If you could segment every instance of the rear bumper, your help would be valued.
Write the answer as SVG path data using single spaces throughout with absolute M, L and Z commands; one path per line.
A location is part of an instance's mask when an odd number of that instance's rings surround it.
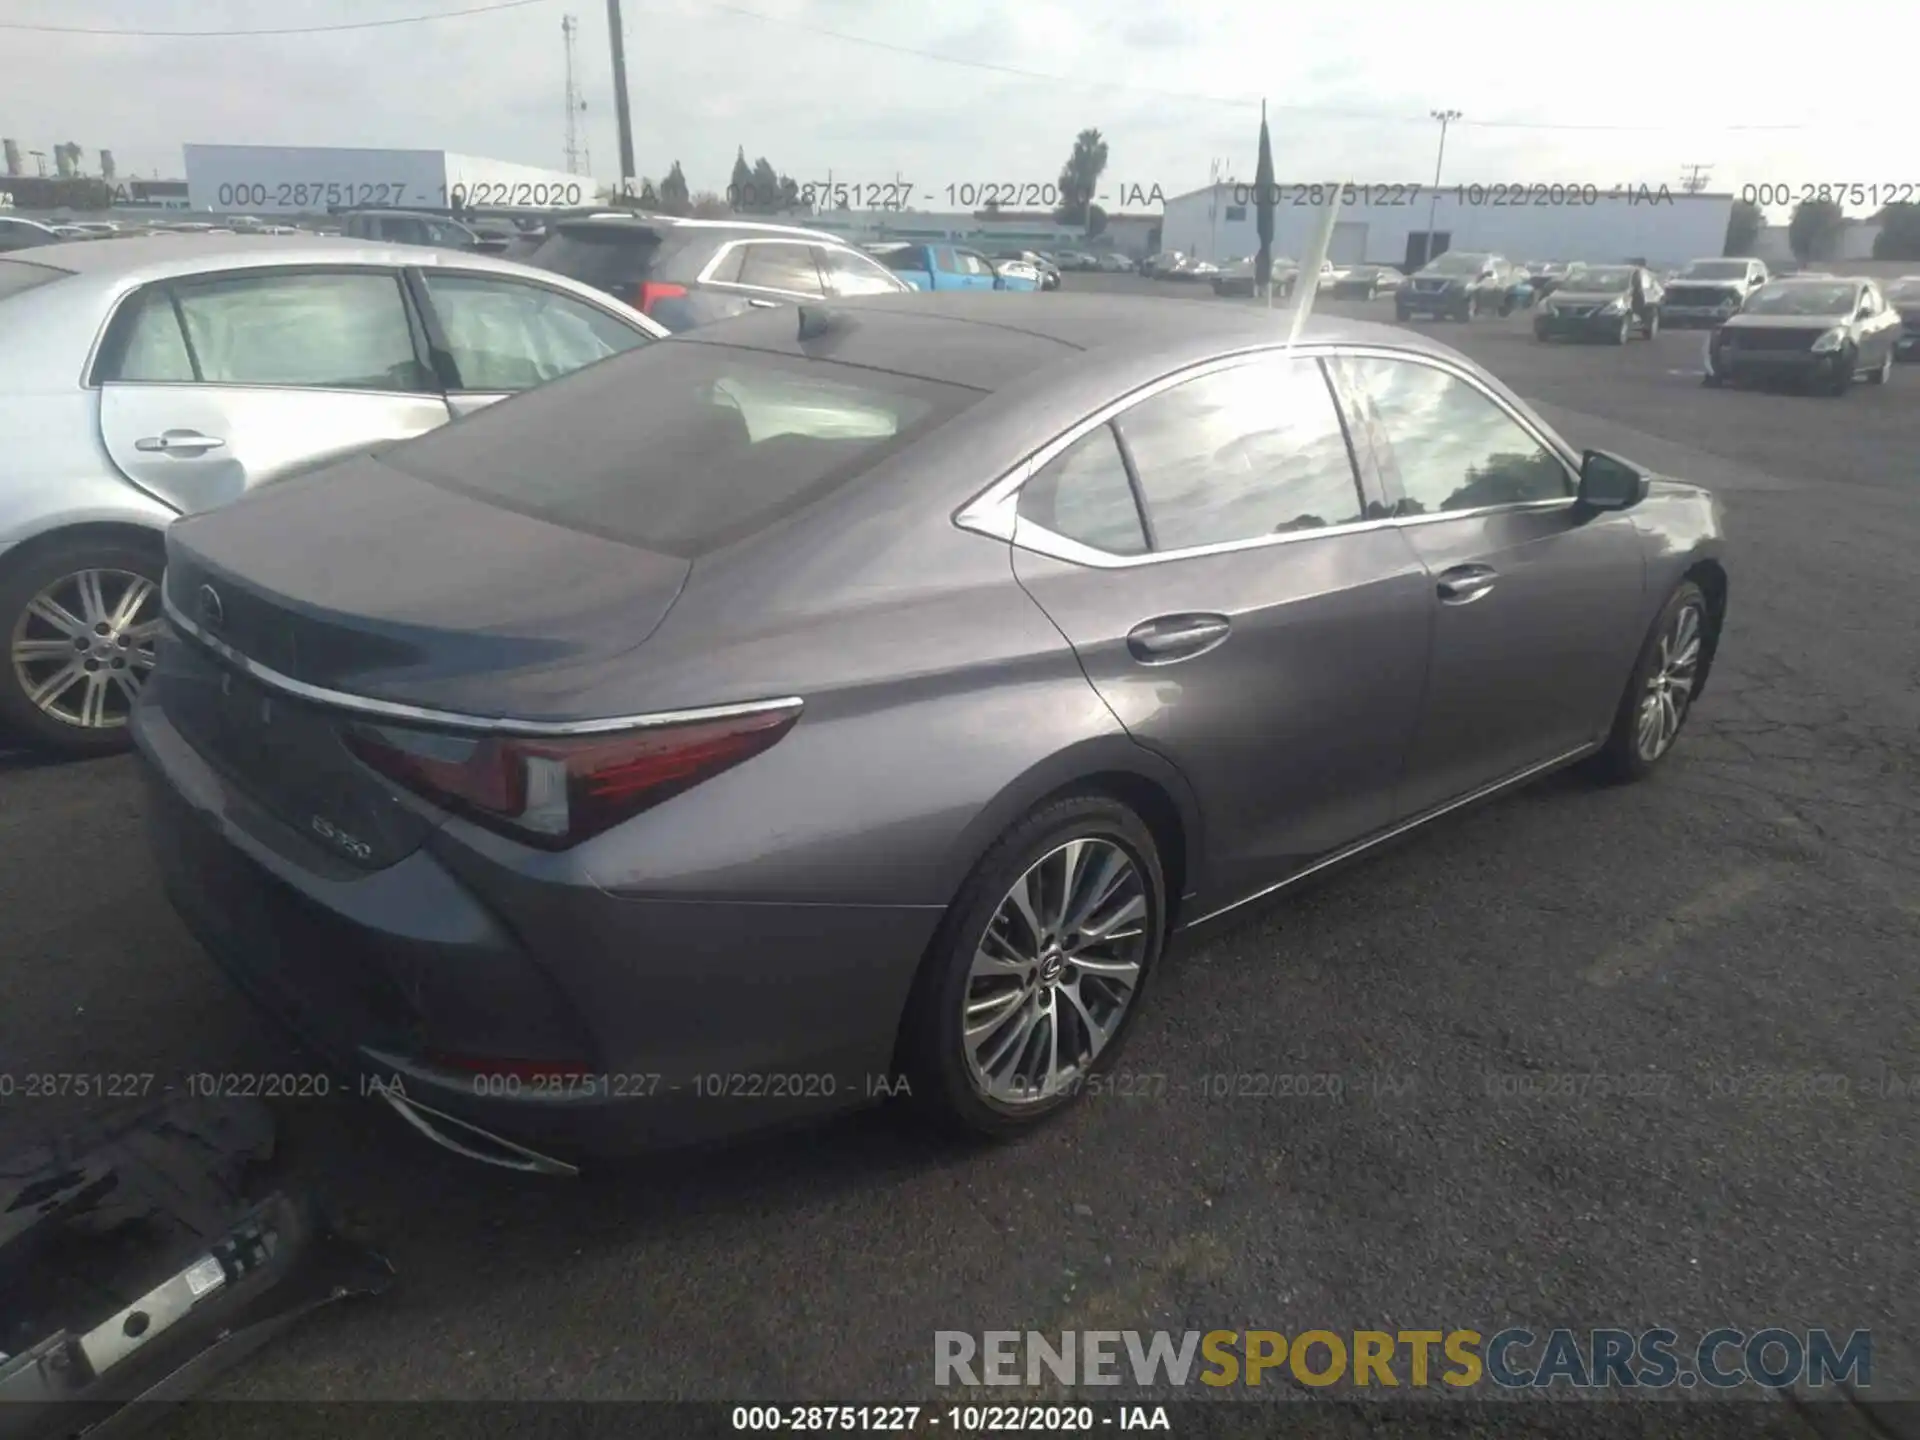
M 134 732 L 147 777 L 153 849 L 170 902 L 233 984 L 368 1096 L 400 1101 L 567 1162 L 702 1142 L 855 1107 L 885 1092 L 904 995 L 941 913 L 932 907 L 846 906 L 620 898 L 587 883 L 519 878 L 486 868 L 442 833 L 388 868 L 341 878 L 289 860 L 297 836 L 225 780 L 171 726 L 157 704 L 138 710 Z M 538 1075 L 513 1062 L 537 1061 L 550 1068 Z

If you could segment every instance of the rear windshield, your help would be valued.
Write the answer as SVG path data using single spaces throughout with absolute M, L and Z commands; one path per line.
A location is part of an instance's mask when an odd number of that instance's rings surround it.
M 607 291 L 622 291 L 652 276 L 663 249 L 658 234 L 638 227 L 586 225 L 560 228 L 549 235 L 530 256 L 528 263 Z
M 65 277 L 71 272 L 48 266 L 13 260 L 0 260 L 0 300 L 24 292 Z
M 600 363 L 383 452 L 382 462 L 407 474 L 548 522 L 689 558 L 746 537 L 847 483 L 984 397 L 981 391 L 867 369 L 713 345 L 667 342 Z

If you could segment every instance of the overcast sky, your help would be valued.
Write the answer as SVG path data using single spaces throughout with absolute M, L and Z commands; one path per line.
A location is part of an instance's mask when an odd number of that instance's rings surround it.
M 1881 59 L 1915 52 L 1920 12 L 1906 0 L 1864 0 L 1831 27 L 1782 7 L 1706 3 L 1486 6 L 1443 0 L 1296 7 L 1266 0 L 758 0 L 624 0 L 638 170 L 655 178 L 679 158 L 694 190 L 724 188 L 737 145 L 801 180 L 911 180 L 922 195 L 963 183 L 1053 181 L 1078 129 L 1097 126 L 1111 145 L 1106 186 L 1159 185 L 1168 196 L 1205 185 L 1214 160 L 1242 180 L 1254 173 L 1259 98 L 1268 99 L 1280 178 L 1431 182 L 1439 127 L 1425 116 L 1438 106 L 1466 112 L 1448 135 L 1444 180 L 1676 184 L 1686 163 L 1710 163 L 1714 191 L 1760 182 L 1920 186 L 1909 90 Z M 0 133 L 47 152 L 60 140 L 115 151 L 122 173 L 180 175 L 183 142 L 438 148 L 562 169 L 564 156 L 562 15 L 576 14 L 592 173 L 610 179 L 618 167 L 604 0 L 538 0 L 521 8 L 405 26 L 300 36 L 177 39 L 1 32 Z M 4 22 L 144 30 L 283 27 L 374 20 L 463 9 L 486 0 L 4 0 Z

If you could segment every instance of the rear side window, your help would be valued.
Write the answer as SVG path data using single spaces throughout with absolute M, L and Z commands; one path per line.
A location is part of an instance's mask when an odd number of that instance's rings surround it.
M 720 345 L 663 344 L 648 346 L 576 373 L 382 453 L 383 462 L 410 475 L 542 520 L 675 555 L 695 556 L 760 530 L 870 470 L 983 397 L 980 391 L 828 362 L 784 358 Z
M 528 263 L 613 293 L 624 294 L 659 274 L 663 258 L 663 242 L 656 232 L 638 227 L 609 225 L 586 225 L 559 228 L 529 256 Z
M 816 253 L 819 266 L 835 296 L 849 296 L 898 293 L 904 284 L 866 254 L 849 249 L 828 246 L 819 248 Z
M 808 296 L 821 296 L 825 293 L 812 246 L 802 243 L 758 242 L 742 248 L 745 258 L 740 275 L 742 285 Z
M 12 260 L 0 260 L 0 301 L 67 276 L 71 272 L 47 266 Z
M 1101 424 L 1048 463 L 1022 487 L 1018 507 L 1019 517 L 1068 539 L 1114 555 L 1139 555 L 1149 550 L 1148 540 L 1123 460 L 1110 427 Z
M 249 274 L 179 285 L 175 291 L 191 351 L 204 382 L 384 391 L 426 391 L 438 388 L 417 357 L 397 274 L 382 271 L 296 274 Z
M 193 364 L 174 308 L 165 288 L 152 287 L 132 299 L 116 320 L 103 359 L 99 380 L 154 383 L 192 383 L 195 379 Z
M 920 247 L 912 246 L 885 252 L 878 258 L 884 265 L 894 271 L 923 271 L 927 269 L 928 263 L 926 251 Z

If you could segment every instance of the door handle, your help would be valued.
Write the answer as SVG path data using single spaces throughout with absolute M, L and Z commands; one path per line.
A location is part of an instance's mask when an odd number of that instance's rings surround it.
M 1130 653 L 1142 664 L 1164 664 L 1194 657 L 1215 647 L 1229 637 L 1231 625 L 1227 617 L 1219 614 L 1181 614 L 1154 618 L 1137 625 L 1128 633 L 1127 642 Z
M 761 298 L 749 298 L 748 303 L 750 307 L 759 308 L 779 308 L 780 302 Z
M 1451 568 L 1441 573 L 1437 580 L 1437 591 L 1442 603 L 1465 604 L 1481 598 L 1491 590 L 1498 578 L 1497 572 L 1485 565 L 1464 565 Z
M 173 429 L 156 436 L 137 438 L 134 443 L 136 451 L 192 457 L 226 446 L 224 439 L 208 436 L 193 430 Z

